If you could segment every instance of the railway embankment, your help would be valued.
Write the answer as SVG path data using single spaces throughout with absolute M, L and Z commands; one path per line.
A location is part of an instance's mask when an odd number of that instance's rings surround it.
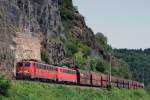
M 149 100 L 150 96 L 150 92 L 146 90 L 140 89 L 136 90 L 132 90 L 122 89 L 113 88 L 109 91 L 105 88 L 94 88 L 84 87 L 65 85 L 55 84 L 51 84 L 38 82 L 20 81 L 11 81 L 11 87 L 8 92 L 8 96 L 0 96 L 0 100 L 61 100 L 59 99 L 64 100 Z

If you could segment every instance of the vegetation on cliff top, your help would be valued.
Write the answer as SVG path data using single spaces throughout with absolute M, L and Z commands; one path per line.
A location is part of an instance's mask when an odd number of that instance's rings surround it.
M 11 88 L 9 91 L 9 95 L 7 96 L 0 96 L 0 100 L 60 100 L 61 97 L 61 100 L 112 100 L 113 97 L 113 100 L 149 100 L 150 97 L 150 93 L 148 91 L 140 89 L 138 90 L 132 90 L 120 89 L 114 88 L 110 91 L 104 88 L 97 88 L 81 87 L 83 88 L 76 86 L 69 86 L 53 84 L 41 83 L 37 82 L 19 81 L 12 81 L 11 84 Z

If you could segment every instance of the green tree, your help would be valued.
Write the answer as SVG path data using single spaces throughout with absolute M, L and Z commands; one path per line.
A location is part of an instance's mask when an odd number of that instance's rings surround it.
M 106 54 L 112 51 L 112 50 L 111 46 L 107 44 L 107 37 L 104 36 L 103 33 L 97 33 L 95 36 L 96 41 L 96 45 L 99 46 L 97 47 L 105 51 L 106 53 Z

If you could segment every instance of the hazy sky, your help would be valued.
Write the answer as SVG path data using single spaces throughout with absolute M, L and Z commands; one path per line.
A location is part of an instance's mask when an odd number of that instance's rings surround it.
M 97 32 L 101 32 L 108 37 L 108 41 L 110 45 L 111 44 L 113 48 L 150 48 L 150 0 L 72 0 L 74 1 L 74 5 L 78 6 L 78 8 L 81 14 L 84 16 L 88 26 L 92 28 L 95 33 Z

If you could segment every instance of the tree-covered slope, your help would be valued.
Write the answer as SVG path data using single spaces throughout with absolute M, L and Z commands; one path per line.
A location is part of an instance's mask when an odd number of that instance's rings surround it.
M 125 60 L 128 64 L 129 65 L 130 73 L 132 74 L 132 78 L 138 81 L 144 82 L 147 87 L 150 87 L 150 49 L 144 49 L 146 50 L 139 49 L 135 50 L 133 49 L 127 50 L 129 49 L 114 49 L 114 54 L 117 58 Z
M 90 28 L 86 25 L 84 17 L 79 13 L 77 7 L 74 6 L 72 2 L 72 0 L 59 0 L 59 7 L 61 19 L 64 29 L 63 31 L 65 35 L 65 58 L 63 62 L 65 62 L 62 64 L 69 65 L 75 64 L 76 65 L 81 69 L 88 70 L 99 71 L 104 73 L 108 73 L 109 60 L 109 56 L 108 56 L 112 51 L 112 50 L 111 46 L 107 44 L 107 38 L 101 33 L 99 33 L 95 34 L 92 30 L 91 28 Z M 112 54 L 113 58 L 112 63 L 112 74 L 118 76 L 122 77 L 129 78 L 130 76 L 128 72 L 128 66 L 125 62 L 120 59 L 115 58 Z
M 64 100 L 149 100 L 150 96 L 150 94 L 148 91 L 144 90 L 134 90 L 118 89 L 114 88 L 110 91 L 106 90 L 108 89 L 100 88 L 93 88 L 85 87 L 69 86 L 60 85 L 43 83 L 36 82 L 20 81 L 12 81 L 11 84 L 11 89 L 9 90 L 9 94 L 6 98 L 6 96 L 0 96 L 0 100 L 61 100 L 59 99 Z

